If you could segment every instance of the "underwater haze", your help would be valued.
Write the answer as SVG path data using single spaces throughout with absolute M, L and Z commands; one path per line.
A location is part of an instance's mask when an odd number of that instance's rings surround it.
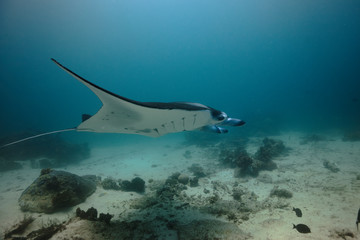
M 157 1 L 131 0 L 108 1 L 82 0 L 74 1 L 66 0 L 60 1 L 32 0 L 24 1 L 2 0 L 0 4 L 0 89 L 1 119 L 0 130 L 2 135 L 29 130 L 49 131 L 77 126 L 81 121 L 81 113 L 95 114 L 102 104 L 94 94 L 74 79 L 59 69 L 49 58 L 54 58 L 86 79 L 119 95 L 141 101 L 183 101 L 198 102 L 224 111 L 230 116 L 240 118 L 248 123 L 238 131 L 250 132 L 290 129 L 315 130 L 358 128 L 360 117 L 360 2 L 355 0 L 341 1 L 337 0 L 301 1 L 276 0 L 272 1 L 259 0 L 253 1 L 235 0 L 225 1 L 205 0 L 193 1 L 161 0 Z
M 0 0 L 0 240 L 19 239 L 180 240 L 209 239 L 236 240 L 280 240 L 359 239 L 360 205 L 360 0 Z M 113 101 L 110 92 L 122 96 Z M 206 110 L 189 101 L 211 107 Z M 97 114 L 102 105 L 101 97 L 106 106 Z M 89 130 L 109 133 L 83 132 Z

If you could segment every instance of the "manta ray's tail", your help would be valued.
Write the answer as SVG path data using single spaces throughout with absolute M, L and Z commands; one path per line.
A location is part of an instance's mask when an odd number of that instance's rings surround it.
M 72 131 L 76 130 L 76 127 L 72 127 L 74 128 L 71 128 L 59 130 L 48 132 L 43 133 L 36 135 L 21 139 L 7 144 L 0 146 L 0 149 L 3 148 L 16 144 L 22 142 L 32 139 L 47 135 L 49 135 L 62 132 Z

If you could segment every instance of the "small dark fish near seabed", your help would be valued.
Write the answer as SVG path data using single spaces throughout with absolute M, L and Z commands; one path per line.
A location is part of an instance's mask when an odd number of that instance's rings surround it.
M 299 224 L 297 225 L 293 224 L 293 228 L 295 228 L 298 232 L 303 233 L 311 233 L 311 230 L 310 229 L 307 225 L 303 224 Z
M 293 206 L 293 211 L 295 211 L 297 217 L 302 217 L 302 213 L 301 209 L 297 208 L 294 208 Z
M 359 230 L 358 227 L 358 225 L 360 221 L 360 210 L 359 208 L 356 222 L 357 230 L 358 231 Z

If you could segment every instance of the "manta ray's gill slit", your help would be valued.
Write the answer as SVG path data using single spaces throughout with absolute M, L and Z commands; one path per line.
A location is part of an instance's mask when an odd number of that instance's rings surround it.
M 161 124 L 161 126 L 165 132 L 169 132 L 168 131 L 166 127 L 165 123 Z
M 194 118 L 193 123 L 193 127 L 195 125 L 197 114 L 194 114 L 193 116 Z
M 172 125 L 174 130 L 176 131 L 175 125 L 174 121 L 171 121 Z
M 160 137 L 160 134 L 157 128 L 152 129 L 156 132 L 157 132 L 157 133 Z
M 183 129 L 186 130 L 185 127 L 185 117 L 182 118 L 183 124 Z

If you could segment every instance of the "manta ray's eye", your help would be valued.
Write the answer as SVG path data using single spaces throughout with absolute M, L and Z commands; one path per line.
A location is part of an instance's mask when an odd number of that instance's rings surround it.
M 220 112 L 222 113 L 218 115 L 217 118 L 219 121 L 225 120 L 227 116 L 224 112 Z

